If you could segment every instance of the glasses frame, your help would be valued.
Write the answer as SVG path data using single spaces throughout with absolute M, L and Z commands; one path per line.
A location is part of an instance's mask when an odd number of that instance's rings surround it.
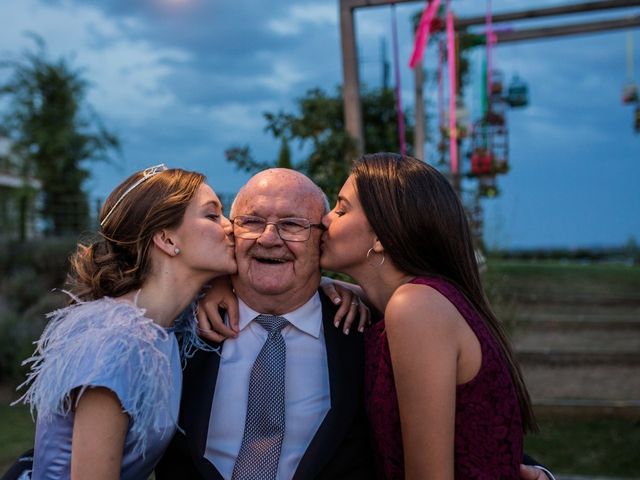
M 239 215 L 231 219 L 234 229 L 234 236 L 240 238 L 251 240 L 257 239 L 265 232 L 268 225 L 274 225 L 279 236 L 283 241 L 294 242 L 303 242 L 308 241 L 311 235 L 311 228 L 315 227 L 323 231 L 327 228 L 321 223 L 311 223 L 308 219 L 301 217 L 289 217 L 281 218 L 275 221 L 268 221 L 262 217 L 250 215 Z M 281 222 L 288 220 L 301 220 L 307 223 L 299 233 L 304 233 L 306 238 L 293 239 L 291 238 L 284 238 L 281 229 Z M 264 223 L 264 226 L 260 232 L 245 231 L 241 234 L 237 234 L 234 227 L 243 228 L 237 224 L 237 220 L 250 219 L 248 218 L 259 220 Z M 287 232 L 284 232 L 285 236 L 292 235 Z

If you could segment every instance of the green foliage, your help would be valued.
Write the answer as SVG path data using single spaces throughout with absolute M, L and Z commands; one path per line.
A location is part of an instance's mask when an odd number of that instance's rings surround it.
M 237 169 L 247 172 L 256 172 L 272 166 L 270 163 L 258 162 L 254 160 L 251 154 L 249 146 L 243 146 L 241 147 L 232 147 L 226 150 L 225 154 L 227 161 L 235 164 Z
M 541 429 L 538 435 L 526 437 L 525 450 L 551 469 L 554 474 L 563 474 L 637 478 L 640 467 L 640 423 L 637 419 L 602 417 L 570 417 L 547 416 L 538 418 Z
M 43 207 L 41 213 L 48 226 L 48 231 L 54 234 L 77 233 L 87 226 L 89 217 L 88 198 L 82 187 L 89 174 L 84 162 L 88 160 L 108 160 L 108 152 L 119 148 L 118 139 L 103 126 L 98 117 L 86 103 L 85 98 L 88 85 L 80 71 L 72 69 L 64 59 L 52 61 L 47 58 L 44 43 L 39 37 L 34 37 L 38 47 L 36 52 L 26 52 L 20 61 L 2 61 L 0 67 L 12 70 L 6 83 L 0 85 L 0 96 L 8 97 L 8 106 L 2 118 L 2 132 L 11 139 L 13 151 L 22 164 L 17 167 L 21 175 L 34 177 L 42 181 Z
M 37 301 L 39 295 L 46 290 L 45 283 L 42 278 L 37 275 L 33 268 L 25 267 L 15 272 L 3 281 L 2 291 L 6 293 L 7 303 L 12 310 L 17 311 L 23 311 L 30 305 Z
M 13 311 L 0 313 L 0 382 L 4 382 L 15 383 L 16 380 L 24 379 L 27 368 L 22 366 L 22 361 L 31 356 L 34 350 L 33 341 L 38 338 L 41 333 L 44 326 L 44 322 L 31 322 L 24 319 Z
M 3 273 L 3 278 L 7 279 L 25 269 L 31 269 L 35 274 L 44 279 L 47 288 L 62 287 L 68 267 L 67 259 L 75 250 L 77 242 L 77 237 L 50 237 L 52 238 L 36 239 L 28 241 L 12 241 L 0 242 L 0 268 Z M 0 284 L 0 294 L 7 294 L 7 293 Z
M 3 426 L 0 430 L 0 472 L 4 473 L 20 454 L 33 447 L 35 428 L 34 423 L 27 406 L 16 406 L 12 407 L 5 405 L 0 405 L 0 422 Z
M 290 149 L 286 137 L 283 137 L 281 141 L 281 147 L 276 166 L 280 168 L 285 168 L 292 169 L 291 156 Z
M 61 292 L 50 292 L 55 288 L 63 288 L 67 269 L 67 259 L 75 247 L 75 239 L 67 238 L 48 238 L 36 241 L 24 242 L 5 242 L 0 245 L 0 265 L 3 275 L 0 285 L 0 382 L 23 380 L 26 370 L 20 363 L 33 352 L 33 342 L 39 337 L 45 324 L 45 314 L 64 305 L 68 299 Z
M 276 113 L 270 112 L 263 113 L 267 124 L 265 130 L 281 141 L 280 155 L 276 161 L 266 162 L 253 160 L 249 146 L 233 146 L 226 151 L 227 160 L 236 164 L 237 168 L 249 172 L 255 172 L 269 167 L 288 164 L 310 176 L 325 192 L 331 199 L 335 198 L 348 174 L 350 164 L 356 153 L 354 142 L 345 131 L 342 94 L 339 89 L 334 95 L 329 95 L 321 89 L 317 88 L 308 91 L 306 95 L 296 101 L 296 113 L 281 112 Z M 363 89 L 361 101 L 365 131 L 365 147 L 368 152 L 387 151 L 399 151 L 394 92 L 390 89 Z M 291 162 L 289 142 L 296 142 L 300 150 L 308 153 L 297 162 Z M 412 153 L 412 122 L 408 118 L 406 132 L 406 141 L 408 152 Z
M 584 295 L 625 295 L 636 296 L 640 289 L 640 269 L 636 266 L 629 266 L 617 264 L 571 264 L 559 261 L 525 261 L 499 260 L 490 258 L 488 262 L 488 269 L 484 276 L 484 280 L 488 288 L 526 292 L 541 290 L 545 292 L 565 292 L 569 284 L 572 290 L 577 291 Z

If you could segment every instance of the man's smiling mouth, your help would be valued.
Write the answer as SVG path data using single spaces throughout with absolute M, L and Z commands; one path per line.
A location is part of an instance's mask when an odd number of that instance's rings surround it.
M 288 262 L 290 260 L 286 259 L 279 258 L 259 257 L 254 257 L 254 261 L 255 260 L 261 263 L 274 265 L 277 264 L 283 264 Z

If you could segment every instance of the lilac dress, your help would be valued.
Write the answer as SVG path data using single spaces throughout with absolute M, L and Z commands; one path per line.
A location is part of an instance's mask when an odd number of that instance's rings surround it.
M 179 408 L 182 379 L 181 356 L 190 356 L 194 348 L 204 346 L 195 334 L 195 320 L 192 315 L 181 315 L 173 328 L 165 329 L 144 316 L 145 311 L 130 303 L 117 301 L 107 297 L 90 302 L 81 302 L 50 314 L 51 320 L 38 343 L 36 353 L 26 361 L 32 363 L 32 370 L 26 383 L 30 383 L 29 389 L 20 400 L 30 404 L 37 413 L 35 448 L 32 479 L 70 479 L 71 449 L 74 415 L 71 393 L 78 388 L 78 399 L 87 388 L 104 387 L 115 393 L 130 420 L 124 446 L 120 478 L 127 480 L 148 478 L 174 434 Z M 177 343 L 176 334 L 185 337 L 181 349 Z
M 506 362 L 497 343 L 474 308 L 454 286 L 443 279 L 418 276 L 412 283 L 427 285 L 437 290 L 455 306 L 476 335 L 481 345 L 482 359 L 480 370 L 472 380 L 456 387 L 454 458 L 456 479 L 490 480 L 519 478 L 518 471 L 523 455 L 523 431 L 518 397 Z M 365 334 L 365 398 L 367 414 L 371 424 L 377 479 L 404 479 L 403 449 L 398 405 L 388 343 L 383 320 L 372 326 Z

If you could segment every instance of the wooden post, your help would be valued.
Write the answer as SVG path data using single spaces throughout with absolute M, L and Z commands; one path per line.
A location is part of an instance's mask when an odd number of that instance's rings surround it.
M 340 0 L 340 20 L 342 53 L 343 75 L 343 87 L 344 111 L 345 126 L 347 133 L 356 141 L 356 154 L 359 156 L 364 153 L 364 134 L 362 118 L 360 97 L 357 52 L 355 38 L 355 31 L 353 15 L 353 9 L 350 4 L 349 0 Z

